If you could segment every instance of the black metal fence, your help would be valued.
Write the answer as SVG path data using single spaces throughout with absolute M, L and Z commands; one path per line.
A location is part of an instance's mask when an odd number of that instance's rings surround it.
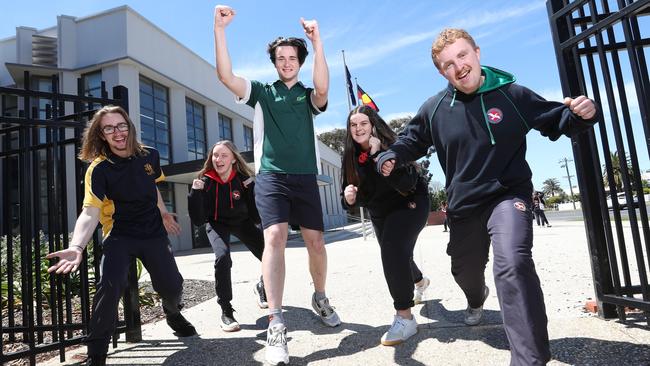
M 46 273 L 50 263 L 43 257 L 47 253 L 67 247 L 70 239 L 69 232 L 83 201 L 83 179 L 86 166 L 75 157 L 79 147 L 81 134 L 87 121 L 100 106 L 110 104 L 120 105 L 128 110 L 128 90 L 121 86 L 113 88 L 113 99 L 109 99 L 103 81 L 99 98 L 84 96 L 83 79 L 78 79 L 78 95 L 60 94 L 58 76 L 52 76 L 48 92 L 31 90 L 30 73 L 24 72 L 23 89 L 0 88 L 2 114 L 0 118 L 0 244 L 2 308 L 0 363 L 23 358 L 36 365 L 36 354 L 58 350 L 61 361 L 65 360 L 65 347 L 81 343 L 90 317 L 91 299 L 99 273 L 100 244 L 85 252 L 79 271 L 66 277 Z M 120 320 L 116 334 L 127 332 L 127 341 L 139 341 L 141 338 L 135 261 L 124 303 L 124 320 Z M 99 243 L 100 237 L 96 231 L 93 243 Z
M 602 107 L 602 119 L 593 131 L 574 138 L 572 142 L 591 258 L 594 284 L 598 302 L 599 315 L 603 317 L 618 317 L 621 321 L 626 321 L 626 307 L 643 310 L 646 321 L 650 322 L 650 286 L 648 279 L 650 272 L 650 230 L 648 222 L 648 202 L 650 198 L 647 180 L 643 178 L 642 165 L 649 169 L 650 145 L 650 84 L 646 59 L 650 48 L 650 0 L 629 1 L 585 0 L 574 1 L 562 0 L 548 0 L 547 5 L 564 95 L 588 95 Z M 620 210 L 627 210 L 629 220 L 622 220 Z

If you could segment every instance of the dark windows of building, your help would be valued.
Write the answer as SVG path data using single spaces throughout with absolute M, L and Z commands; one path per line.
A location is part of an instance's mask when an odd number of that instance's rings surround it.
M 243 126 L 244 132 L 244 146 L 243 151 L 252 151 L 253 149 L 253 129 L 247 126 Z
M 14 95 L 7 95 L 3 94 L 1 99 L 2 105 L 2 116 L 9 117 L 18 117 L 18 97 Z
M 169 212 L 175 212 L 173 184 L 168 182 L 161 182 L 157 184 L 157 186 L 161 194 L 161 196 L 166 207 Z
M 206 144 L 205 121 L 204 114 L 204 106 L 186 97 L 186 113 L 187 129 L 188 151 L 188 160 L 196 160 L 205 158 Z
M 84 95 L 97 98 L 101 98 L 102 97 L 101 93 L 102 71 L 96 71 L 82 75 L 82 78 L 84 86 Z M 87 107 L 91 109 L 98 109 L 102 106 L 98 103 L 92 103 L 92 105 Z
M 169 104 L 168 89 L 162 85 L 143 76 L 140 76 L 139 82 L 141 139 L 144 144 L 155 148 L 159 151 L 160 157 L 161 165 L 169 164 L 172 160 L 170 138 Z
M 46 119 L 46 113 L 47 105 L 51 106 L 52 102 L 51 99 L 39 98 L 30 98 L 32 99 L 31 103 L 32 109 L 36 108 L 36 114 L 32 115 L 32 118 L 42 119 L 42 120 Z M 32 76 L 31 81 L 31 90 L 52 93 L 52 79 L 48 77 L 40 76 Z M 38 143 L 46 143 L 46 129 L 42 127 L 38 127 L 38 131 L 39 135 L 38 139 Z
M 232 126 L 232 120 L 231 118 L 221 114 L 218 114 L 219 126 L 219 135 L 221 140 L 228 140 L 233 141 Z

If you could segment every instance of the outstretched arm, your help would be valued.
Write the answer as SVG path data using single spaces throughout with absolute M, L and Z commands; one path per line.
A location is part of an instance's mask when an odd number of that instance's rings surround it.
M 233 74 L 231 61 L 227 47 L 225 29 L 230 22 L 234 19 L 235 12 L 231 7 L 223 5 L 217 5 L 214 10 L 214 33 L 217 75 L 220 81 L 232 92 L 238 97 L 242 99 L 245 95 L 247 86 L 244 79 Z
M 319 31 L 317 20 L 306 20 L 301 17 L 301 24 L 303 27 L 307 38 L 312 42 L 312 46 L 314 53 L 313 78 L 314 89 L 312 98 L 314 105 L 320 109 L 326 106 L 328 98 L 329 82 L 329 73 L 327 64 Z
M 84 208 L 76 221 L 72 239 L 68 248 L 48 254 L 45 258 L 50 259 L 57 258 L 59 259 L 55 264 L 48 268 L 48 273 L 55 272 L 58 274 L 65 274 L 76 271 L 81 261 L 83 252 L 99 221 L 100 208 L 89 206 Z

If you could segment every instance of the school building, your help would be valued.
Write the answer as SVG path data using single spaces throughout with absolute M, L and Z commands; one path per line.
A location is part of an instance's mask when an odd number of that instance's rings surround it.
M 233 95 L 218 81 L 212 61 L 205 60 L 128 6 L 122 6 L 85 17 L 62 15 L 57 17 L 55 26 L 41 30 L 17 25 L 16 34 L 0 39 L 0 86 L 23 88 L 25 71 L 29 72 L 31 90 L 51 91 L 51 75 L 58 75 L 60 93 L 76 94 L 80 77 L 84 94 L 98 96 L 103 80 L 109 93 L 113 86 L 122 85 L 128 88 L 129 112 L 142 142 L 159 150 L 162 168 L 168 179 L 159 186 L 169 210 L 177 213 L 183 232 L 180 237 L 170 237 L 174 250 L 185 250 L 201 245 L 187 213 L 187 192 L 209 149 L 214 142 L 224 139 L 232 140 L 249 162 L 253 164 L 253 109 L 245 105 L 236 104 Z M 346 221 L 346 215 L 340 204 L 340 182 L 341 156 L 319 141 L 318 146 L 320 165 L 319 183 L 325 228 L 341 227 Z M 3 96 L 0 107 L 4 116 L 14 116 L 21 107 L 19 97 Z M 43 119 L 48 100 L 34 98 L 30 105 L 38 106 Z M 75 203 L 69 203 L 68 219 L 71 232 L 76 218 Z M 47 202 L 42 202 L 43 208 L 40 212 L 47 214 Z M 74 152 L 70 152 L 65 159 L 74 159 Z M 4 187 L 10 191 L 17 187 Z M 1 152 L 5 145 L 0 143 Z

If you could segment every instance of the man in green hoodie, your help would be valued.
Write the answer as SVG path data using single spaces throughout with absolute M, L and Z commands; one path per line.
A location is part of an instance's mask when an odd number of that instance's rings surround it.
M 597 108 L 593 101 L 584 96 L 565 98 L 564 103 L 547 101 L 530 90 L 516 83 L 513 75 L 497 69 L 480 65 L 480 50 L 470 35 L 462 29 L 445 29 L 433 43 L 432 56 L 436 68 L 449 82 L 448 87 L 425 102 L 393 146 L 377 158 L 377 167 L 387 177 L 393 168 L 424 156 L 430 146 L 434 146 L 446 178 L 450 240 L 447 251 L 451 258 L 451 272 L 469 302 L 463 319 L 468 326 L 480 324 L 483 316 L 483 305 L 489 294 L 484 275 L 491 243 L 494 253 L 493 273 L 504 326 L 511 347 L 511 365 L 542 365 L 551 359 L 543 294 L 532 257 L 532 173 L 525 159 L 527 132 L 534 128 L 554 142 L 563 134 L 570 136 L 588 130 L 596 122 Z

